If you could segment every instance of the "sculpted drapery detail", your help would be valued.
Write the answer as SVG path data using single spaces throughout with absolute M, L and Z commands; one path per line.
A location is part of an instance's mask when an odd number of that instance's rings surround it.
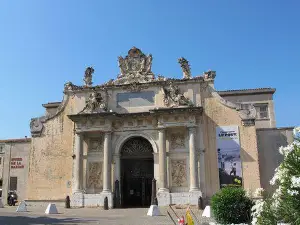
M 172 169 L 172 173 L 171 171 L 172 179 L 172 186 L 176 187 L 180 187 L 187 186 L 186 166 L 186 160 L 173 160 L 171 161 Z
M 87 188 L 92 189 L 90 188 L 98 189 L 102 189 L 103 185 L 102 180 L 102 163 L 100 162 L 90 162 L 89 165 L 88 175 L 87 184 Z
M 106 100 L 102 97 L 101 93 L 94 91 L 89 95 L 89 96 L 87 100 L 86 101 L 86 105 L 84 108 L 80 113 L 84 112 L 88 113 L 92 113 L 105 112 L 107 111 L 107 104 Z
M 193 103 L 187 98 L 182 94 L 181 95 L 180 90 L 178 86 L 173 85 L 172 81 L 171 83 L 170 81 L 169 87 L 163 87 L 164 95 L 164 104 L 169 107 L 188 106 L 193 106 Z
M 191 77 L 191 71 L 189 63 L 185 58 L 182 57 L 178 59 L 178 63 L 179 63 L 182 69 L 183 73 L 183 78 L 186 79 L 190 79 Z
M 128 55 L 124 58 L 120 56 L 118 58 L 119 66 L 120 70 L 120 74 L 117 79 L 117 80 L 114 81 L 114 84 L 127 84 L 135 82 L 142 83 L 146 83 L 154 80 L 154 75 L 151 70 L 152 64 L 152 55 L 146 55 L 139 49 L 135 47 L 133 47 L 128 51 Z

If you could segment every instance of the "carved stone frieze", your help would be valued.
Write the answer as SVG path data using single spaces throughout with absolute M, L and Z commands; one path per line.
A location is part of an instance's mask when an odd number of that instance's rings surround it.
M 107 109 L 107 104 L 106 100 L 102 97 L 101 93 L 97 92 L 94 89 L 92 93 L 91 93 L 86 101 L 86 105 L 80 113 L 94 113 L 105 112 L 109 109 Z
M 163 87 L 164 97 L 164 104 L 169 107 L 188 106 L 190 107 L 193 106 L 193 103 L 186 97 L 182 94 L 181 95 L 180 90 L 178 86 L 176 86 L 171 82 L 170 81 L 168 88 L 167 86 Z
M 118 130 L 119 129 L 123 127 L 124 125 L 124 121 L 118 120 L 114 121 L 113 121 L 112 125 L 114 129 Z
M 183 73 L 183 78 L 186 79 L 190 79 L 192 77 L 191 72 L 190 66 L 188 61 L 184 58 L 182 57 L 178 59 L 178 63 L 179 63 L 182 69 Z
M 172 178 L 172 186 L 175 187 L 182 187 L 187 186 L 187 182 L 186 165 L 186 160 L 171 160 L 171 164 L 172 170 L 171 174 Z
M 102 176 L 102 162 L 89 162 L 88 178 L 87 181 L 87 188 L 92 189 L 100 189 L 103 187 Z
M 136 82 L 139 83 L 145 83 L 150 82 L 154 80 L 154 75 L 151 70 L 152 64 L 152 56 L 151 54 L 147 56 L 139 49 L 135 47 L 133 47 L 128 51 L 128 55 L 124 58 L 120 56 L 119 55 L 118 61 L 119 63 L 120 73 L 118 77 L 114 82 L 114 84 L 128 84 Z
M 93 83 L 92 80 L 92 74 L 94 73 L 94 69 L 91 67 L 87 67 L 87 69 L 85 71 L 84 80 L 83 78 L 84 84 L 85 86 L 90 87 L 91 87 Z
M 184 148 L 185 146 L 185 134 L 182 132 L 179 132 L 175 133 L 171 133 L 170 137 L 171 139 L 171 149 L 173 149 Z

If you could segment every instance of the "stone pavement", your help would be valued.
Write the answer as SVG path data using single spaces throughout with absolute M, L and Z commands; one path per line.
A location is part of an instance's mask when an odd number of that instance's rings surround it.
M 73 225 L 77 224 L 88 225 L 160 225 L 172 225 L 174 224 L 167 213 L 168 210 L 178 225 L 174 213 L 169 208 L 165 207 L 160 208 L 163 215 L 156 217 L 152 217 L 146 216 L 148 208 L 122 209 L 112 209 L 106 211 L 102 209 L 96 208 L 67 209 L 57 206 L 59 214 L 53 215 L 48 215 L 44 214 L 46 207 L 28 206 L 27 208 L 29 212 L 19 213 L 15 212 L 17 207 L 11 207 L 7 206 L 4 208 L 0 208 L 0 225 L 44 225 L 48 224 L 65 225 Z M 202 211 L 195 209 L 193 209 L 199 223 L 195 220 L 195 225 L 202 225 L 207 224 L 210 220 L 207 218 L 201 218 Z M 176 215 L 185 215 L 185 209 L 175 209 Z

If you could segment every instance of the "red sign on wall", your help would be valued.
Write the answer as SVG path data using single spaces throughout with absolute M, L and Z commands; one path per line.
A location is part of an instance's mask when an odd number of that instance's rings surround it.
M 11 168 L 14 169 L 20 169 L 18 168 L 23 169 L 24 167 L 24 165 L 22 163 L 22 158 L 12 158 L 11 161 Z

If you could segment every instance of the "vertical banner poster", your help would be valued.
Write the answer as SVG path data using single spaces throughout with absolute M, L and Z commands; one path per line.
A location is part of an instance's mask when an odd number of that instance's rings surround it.
M 242 186 L 242 169 L 240 153 L 240 147 L 239 130 L 238 126 L 220 126 L 216 128 L 216 140 L 218 160 L 219 175 L 220 183 L 221 188 L 230 185 L 238 186 Z

